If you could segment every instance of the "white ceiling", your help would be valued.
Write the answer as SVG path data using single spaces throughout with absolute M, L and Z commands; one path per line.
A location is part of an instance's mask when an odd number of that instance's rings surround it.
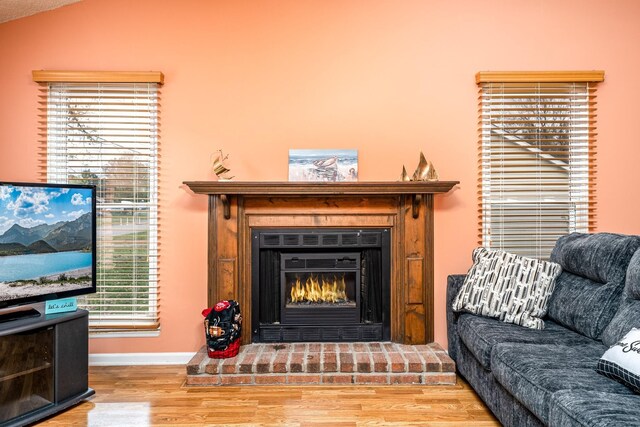
M 82 0 L 0 0 L 0 23 L 5 22 L 23 17 L 33 15 L 37 13 L 57 8 L 69 4 L 77 2 Z

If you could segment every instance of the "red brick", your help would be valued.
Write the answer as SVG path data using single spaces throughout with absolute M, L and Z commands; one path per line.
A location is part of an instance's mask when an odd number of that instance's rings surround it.
M 374 352 L 379 352 L 383 351 L 383 348 L 381 343 L 377 342 L 371 342 L 373 343 L 368 343 L 368 345 L 369 351 Z
M 419 373 L 424 372 L 424 368 L 423 363 L 418 353 L 412 352 L 405 352 L 404 355 L 408 363 L 407 368 L 408 372 L 417 372 Z
M 292 346 L 292 352 L 300 352 L 305 353 L 303 352 L 307 351 L 307 344 L 305 343 L 293 343 Z
M 275 353 L 266 351 L 259 355 L 255 365 L 255 369 L 257 373 L 267 373 L 271 372 L 272 364 L 271 363 L 275 356 Z
M 423 359 L 426 372 L 441 372 L 442 367 L 441 363 L 437 356 L 431 351 L 429 347 L 425 346 L 416 346 L 416 349 L 421 358 Z
M 355 353 L 356 371 L 362 373 L 368 373 L 372 371 L 371 361 L 369 353 L 358 352 L 360 353 Z
M 274 346 L 270 345 L 265 345 L 262 352 L 259 354 L 269 354 L 275 356 L 279 351 L 274 349 Z M 281 349 L 280 351 L 282 351 Z
M 388 378 L 387 374 L 354 374 L 354 384 L 388 384 Z
M 261 344 L 251 344 L 249 345 L 245 345 L 240 347 L 241 351 L 245 353 L 259 353 L 262 349 L 263 345 Z
M 287 372 L 295 373 L 299 373 L 304 372 L 305 366 L 304 367 L 305 358 L 305 354 L 298 352 L 292 352 L 289 363 Z
M 333 352 L 323 352 L 322 356 L 323 358 L 323 362 L 322 366 L 323 372 L 336 372 L 338 367 L 337 362 L 337 354 Z
M 333 343 L 323 343 L 322 346 L 322 351 L 325 352 L 332 352 L 334 353 L 338 351 L 338 349 L 337 344 Z
M 280 343 L 276 344 L 273 344 L 265 347 L 269 351 L 283 352 L 287 352 L 287 353 L 291 351 L 292 344 L 288 343 Z
M 253 375 L 231 375 L 221 375 L 221 385 L 232 385 L 249 384 L 253 384 Z
M 239 357 L 233 357 L 235 358 L 231 358 L 223 359 L 221 365 L 219 365 L 220 372 L 224 374 L 232 374 L 237 372 L 238 365 L 237 364 L 237 360 L 235 360 Z
M 322 344 L 320 343 L 309 343 L 307 349 L 309 353 L 317 353 L 321 352 L 322 346 Z
M 204 372 L 207 374 L 214 375 L 220 373 L 220 368 L 222 361 L 221 359 L 209 359 L 209 361 L 205 367 Z
M 216 375 L 188 375 L 186 379 L 186 386 L 205 386 L 220 385 L 221 381 L 220 376 Z
M 448 354 L 443 351 L 437 351 L 433 353 L 435 354 L 435 355 L 439 360 L 441 364 L 441 368 L 443 372 L 455 372 L 455 363 Z
M 323 374 L 322 377 L 322 384 L 353 384 L 353 374 Z
M 413 373 L 406 374 L 402 373 L 396 374 L 390 374 L 390 384 L 421 384 L 421 374 Z
M 286 375 L 268 374 L 259 374 L 254 376 L 255 384 L 267 385 L 274 384 L 286 384 Z
M 321 374 L 291 374 L 287 376 L 287 384 L 320 384 L 321 380 Z
M 340 366 L 340 371 L 343 372 L 353 372 L 354 370 L 354 359 L 352 354 L 350 353 L 345 353 L 341 352 L 340 354 L 339 352 Z
M 338 347 L 339 352 L 352 352 L 352 349 L 349 343 L 340 343 L 339 342 Z
M 386 342 L 382 344 L 384 349 L 389 352 L 397 352 L 398 350 L 398 349 L 395 343 Z
M 288 361 L 291 354 L 287 351 L 278 351 L 275 356 L 273 362 L 273 366 L 272 371 L 275 373 L 286 373 L 288 369 Z
M 422 344 L 420 345 L 413 345 L 411 346 L 411 350 L 419 353 L 425 353 L 423 352 L 429 353 L 433 353 L 430 346 L 426 344 Z
M 456 368 L 455 367 L 455 362 L 452 360 L 449 361 L 440 363 L 442 364 L 441 365 L 442 372 L 453 373 L 455 373 Z
M 372 353 L 371 353 L 373 361 L 374 371 L 377 372 L 388 372 L 389 368 L 389 364 L 386 356 L 385 353 L 379 352 L 374 352 Z
M 257 353 L 245 353 L 240 363 L 239 362 L 238 373 L 245 374 L 254 372 L 254 368 L 253 366 L 257 358 Z
M 405 361 L 401 353 L 397 352 L 389 352 L 388 355 L 391 366 L 391 372 L 397 373 L 398 372 L 405 372 Z
M 367 352 L 369 349 L 367 344 L 365 343 L 353 343 L 352 345 L 354 353 L 355 352 Z
M 321 364 L 321 354 L 319 353 L 309 353 L 306 357 L 306 372 L 311 373 L 318 373 L 320 372 Z
M 435 352 L 439 352 L 437 351 L 444 352 L 444 350 L 442 346 L 438 343 L 437 342 L 433 342 L 428 344 L 427 345 Z
M 422 383 L 429 385 L 456 385 L 456 373 L 426 373 L 422 375 Z
M 202 365 L 206 365 L 207 361 L 204 360 L 208 358 L 206 350 L 206 346 L 201 348 L 187 364 L 187 375 L 194 375 L 202 373 Z

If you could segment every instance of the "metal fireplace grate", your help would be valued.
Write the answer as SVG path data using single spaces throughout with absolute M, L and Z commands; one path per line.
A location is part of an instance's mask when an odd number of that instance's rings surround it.
M 378 231 L 371 231 L 357 230 L 359 231 L 329 232 L 325 232 L 321 231 L 315 232 L 285 233 L 281 232 L 263 232 L 259 233 L 260 243 L 260 248 L 275 248 L 298 247 L 318 248 L 325 247 L 380 247 L 381 243 L 381 233 Z

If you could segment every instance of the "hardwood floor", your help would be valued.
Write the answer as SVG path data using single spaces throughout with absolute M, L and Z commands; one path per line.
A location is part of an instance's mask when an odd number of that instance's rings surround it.
M 90 372 L 90 386 L 96 390 L 96 395 L 89 400 L 41 423 L 37 426 L 119 426 L 213 426 L 222 425 L 245 426 L 458 426 L 464 425 L 483 426 L 496 426 L 500 425 L 469 386 L 460 378 L 456 386 L 257 386 L 185 387 L 185 366 L 130 366 L 126 367 L 91 367 Z

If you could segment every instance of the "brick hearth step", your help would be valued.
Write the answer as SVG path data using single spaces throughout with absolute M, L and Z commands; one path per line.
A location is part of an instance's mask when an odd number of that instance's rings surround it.
M 264 385 L 273 384 L 281 385 L 286 384 L 399 384 L 452 385 L 456 383 L 455 364 L 438 343 L 433 343 L 426 345 L 408 345 L 386 342 L 374 342 L 372 343 L 305 343 L 251 344 L 241 346 L 239 354 L 235 357 L 226 359 L 212 359 L 208 357 L 206 347 L 202 347 L 187 365 L 187 377 L 186 384 L 191 386 L 254 384 Z

